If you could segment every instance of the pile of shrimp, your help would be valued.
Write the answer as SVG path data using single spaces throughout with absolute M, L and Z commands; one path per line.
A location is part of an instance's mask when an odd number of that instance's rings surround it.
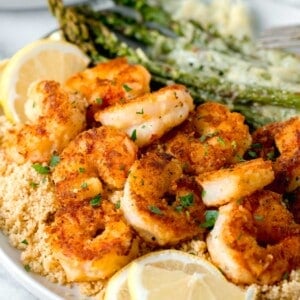
M 181 85 L 173 84 L 150 92 L 150 73 L 142 66 L 129 64 L 126 59 L 118 58 L 95 66 L 71 77 L 63 85 L 50 81 L 37 82 L 30 88 L 29 101 L 38 101 L 39 110 L 32 112 L 27 104 L 28 123 L 15 127 L 6 138 L 4 146 L 8 159 L 21 163 L 28 160 L 46 165 L 54 154 L 59 157 L 59 162 L 53 169 L 51 176 L 59 206 L 52 223 L 48 225 L 49 244 L 63 268 L 69 282 L 92 281 L 107 278 L 139 255 L 141 242 L 148 244 L 151 249 L 177 247 L 181 243 L 194 239 L 206 241 L 208 252 L 213 263 L 233 282 L 240 285 L 257 284 L 272 284 L 281 280 L 284 274 L 300 267 L 300 117 L 280 123 L 269 124 L 251 133 L 242 114 L 230 111 L 225 105 L 209 102 L 196 106 L 187 89 Z M 110 197 L 116 190 L 121 195 L 118 201 L 111 202 Z M 216 212 L 215 223 L 207 218 L 210 211 Z

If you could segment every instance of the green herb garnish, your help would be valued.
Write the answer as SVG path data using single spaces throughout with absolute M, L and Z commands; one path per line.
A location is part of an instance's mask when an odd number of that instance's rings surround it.
M 129 92 L 133 89 L 130 87 L 126 84 L 124 84 L 123 87 L 126 92 Z
M 219 212 L 216 210 L 207 210 L 205 213 L 205 222 L 199 225 L 204 228 L 212 228 L 214 225 L 217 219 L 218 215 Z
M 81 173 L 83 173 L 87 170 L 85 168 L 81 167 L 80 166 L 78 170 L 80 174 Z
M 96 207 L 100 205 L 102 200 L 102 198 L 101 194 L 99 194 L 97 195 L 90 200 L 90 204 L 92 207 Z
M 49 165 L 51 166 L 49 167 L 54 167 L 60 162 L 60 158 L 57 154 L 53 154 L 51 157 Z
M 103 99 L 99 97 L 100 98 L 96 98 L 95 100 L 96 104 L 101 105 L 103 103 Z
M 49 174 L 50 172 L 50 167 L 48 166 L 43 166 L 43 165 L 39 163 L 35 163 L 31 166 L 40 174 L 44 174 L 42 175 Z
M 27 271 L 25 272 L 29 272 L 31 269 L 29 265 L 27 264 L 23 266 L 25 267 L 23 268 Z
M 264 216 L 259 215 L 255 214 L 254 217 L 255 220 L 258 221 L 263 221 L 264 220 Z
M 87 189 L 88 188 L 88 184 L 85 182 L 84 181 L 81 185 L 82 190 L 83 189 Z
M 162 215 L 163 214 L 161 210 L 157 207 L 152 205 L 151 205 L 148 207 L 151 212 L 158 215 Z
M 37 188 L 39 184 L 34 182 L 31 182 L 29 183 L 30 187 L 35 188 Z
M 131 140 L 135 141 L 137 138 L 137 133 L 136 129 L 134 129 L 131 135 Z

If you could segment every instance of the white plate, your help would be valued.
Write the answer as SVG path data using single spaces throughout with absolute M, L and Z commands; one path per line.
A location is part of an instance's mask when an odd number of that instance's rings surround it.
M 12 274 L 13 278 L 20 282 L 28 290 L 37 297 L 44 300 L 79 299 L 80 297 L 77 290 L 53 284 L 41 277 L 31 273 L 26 272 L 20 262 L 20 252 L 10 246 L 6 237 L 0 232 L 0 260 L 3 266 Z M 300 7 L 291 6 L 283 4 L 282 1 L 260 0 L 248 0 L 247 2 L 257 25 L 258 30 L 260 30 L 270 26 L 291 24 L 300 22 Z M 10 4 L 18 2 L 19 1 L 4 1 Z M 4 0 L 0 4 L 0 8 L 3 7 Z M 41 3 L 41 1 L 33 0 L 35 1 Z M 292 1 L 296 4 L 296 0 Z

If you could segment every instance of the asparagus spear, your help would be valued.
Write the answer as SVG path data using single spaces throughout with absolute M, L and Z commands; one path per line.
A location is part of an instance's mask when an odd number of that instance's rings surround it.
M 61 0 L 49 0 L 49 4 L 60 23 L 67 39 L 79 46 L 90 55 L 91 55 L 95 62 L 99 59 L 108 58 L 119 56 L 126 56 L 131 62 L 143 64 L 153 74 L 154 78 L 159 79 L 166 82 L 173 81 L 184 84 L 202 101 L 206 100 L 208 96 L 210 100 L 229 103 L 233 108 L 241 104 L 244 108 L 245 103 L 271 104 L 284 107 L 296 108 L 296 114 L 300 107 L 300 95 L 292 92 L 282 91 L 278 89 L 247 86 L 243 87 L 224 81 L 217 77 L 208 77 L 201 74 L 190 74 L 182 71 L 175 66 L 159 61 L 152 62 L 141 49 L 135 49 L 122 42 L 105 26 L 101 23 L 93 19 L 88 19 L 73 8 L 60 7 Z M 252 113 L 253 119 L 255 119 L 255 113 Z M 82 36 L 82 32 L 87 33 Z
M 144 22 L 153 22 L 169 28 L 179 35 L 181 36 L 185 36 L 187 32 L 192 32 L 191 36 L 191 40 L 203 42 L 200 44 L 214 47 L 216 39 L 218 46 L 226 52 L 236 53 L 236 54 L 249 56 L 249 49 L 251 45 L 249 38 L 245 37 L 243 40 L 239 40 L 232 36 L 228 37 L 224 37 L 216 30 L 214 26 L 209 26 L 205 28 L 198 22 L 190 20 L 191 21 L 183 20 L 185 21 L 174 20 L 170 14 L 164 10 L 162 6 L 158 5 L 149 5 L 146 0 L 113 0 L 117 4 L 127 6 L 132 8 L 138 11 L 142 16 Z M 250 54 L 253 56 L 254 52 Z M 244 47 L 246 43 L 247 47 Z

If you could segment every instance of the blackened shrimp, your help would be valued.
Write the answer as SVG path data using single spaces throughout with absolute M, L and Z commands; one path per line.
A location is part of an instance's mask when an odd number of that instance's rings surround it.
M 25 124 L 17 125 L 11 129 L 5 137 L 3 145 L 5 149 L 7 156 L 14 161 L 18 163 L 22 163 L 28 160 L 35 162 L 48 162 L 53 153 L 60 153 L 69 142 L 80 132 L 85 129 L 86 123 L 85 117 L 87 104 L 83 98 L 76 94 L 68 93 L 61 87 L 59 83 L 52 81 L 41 81 L 31 85 L 28 95 L 29 99 L 26 104 L 26 112 L 29 122 Z
M 203 237 L 204 230 L 200 225 L 204 220 L 205 208 L 201 198 L 201 193 L 194 181 L 190 178 L 182 176 L 182 170 L 179 162 L 173 159 L 168 154 L 149 152 L 139 160 L 136 161 L 130 170 L 130 173 L 125 185 L 123 198 L 121 200 L 121 208 L 127 220 L 146 241 L 160 245 L 168 245 L 175 244 L 183 240 L 198 236 L 199 238 Z
M 158 139 L 171 129 L 180 124 L 187 118 L 189 114 L 194 108 L 193 100 L 185 87 L 181 85 L 171 85 L 152 93 L 148 93 L 134 99 L 128 103 L 114 105 L 98 112 L 95 115 L 95 119 L 104 125 L 113 126 L 127 133 L 136 143 L 140 147 L 147 145 Z
M 286 208 L 282 201 L 281 195 L 277 194 L 273 192 L 264 190 L 255 193 L 238 201 L 227 204 L 219 208 L 219 214 L 213 229 L 209 234 L 207 240 L 208 251 L 215 265 L 219 267 L 228 278 L 235 283 L 240 284 L 250 284 L 254 283 L 265 284 L 271 284 L 281 280 L 285 274 L 293 269 L 299 268 L 300 264 L 300 225 L 295 223 L 292 215 Z
M 53 173 L 52 177 L 55 183 L 57 196 L 63 203 L 69 201 L 81 201 L 85 199 L 103 193 L 102 181 L 110 188 L 115 189 L 121 189 L 123 186 L 127 177 L 129 169 L 136 159 L 137 151 L 137 147 L 131 139 L 126 134 L 119 130 L 111 127 L 103 126 L 85 131 L 80 134 L 66 147 L 62 153 L 60 162 L 56 167 Z
M 267 185 L 271 183 L 274 179 L 274 172 L 272 168 L 272 163 L 269 161 L 265 161 L 261 158 L 243 162 L 233 165 L 229 168 L 225 168 L 218 170 L 200 174 L 196 179 L 203 189 L 202 198 L 204 203 L 208 206 L 219 206 L 227 203 L 231 201 L 236 201 L 246 196 L 250 195 L 257 190 L 263 189 Z
M 142 65 L 134 64 L 129 64 L 125 58 L 116 58 L 87 69 L 73 76 L 67 80 L 65 84 L 68 89 L 81 93 L 87 100 L 94 112 L 101 108 L 119 103 L 123 103 L 150 91 L 150 74 Z
M 127 224 L 120 211 L 116 209 L 114 204 L 107 200 L 103 199 L 97 199 L 99 201 L 78 203 L 63 207 L 57 212 L 53 223 L 49 229 L 50 237 L 49 241 L 53 252 L 62 266 L 66 274 L 68 282 L 79 281 L 93 281 L 106 278 L 110 276 L 137 256 L 138 252 L 138 246 L 131 228 Z
M 226 106 L 216 103 L 208 102 L 197 107 L 195 112 L 189 120 L 184 128 L 166 141 L 166 151 L 180 160 L 185 167 L 186 171 L 195 174 L 216 170 L 236 162 L 240 160 L 251 143 L 251 136 L 249 132 L 248 126 L 244 124 L 244 118 L 241 114 L 229 111 Z
M 273 161 L 273 166 L 275 173 L 275 180 L 271 187 L 275 191 L 281 193 L 293 191 L 300 187 L 300 117 L 296 117 L 284 122 L 271 123 L 259 129 L 253 133 L 253 145 L 255 146 L 252 150 L 256 151 L 257 155 L 269 160 Z

